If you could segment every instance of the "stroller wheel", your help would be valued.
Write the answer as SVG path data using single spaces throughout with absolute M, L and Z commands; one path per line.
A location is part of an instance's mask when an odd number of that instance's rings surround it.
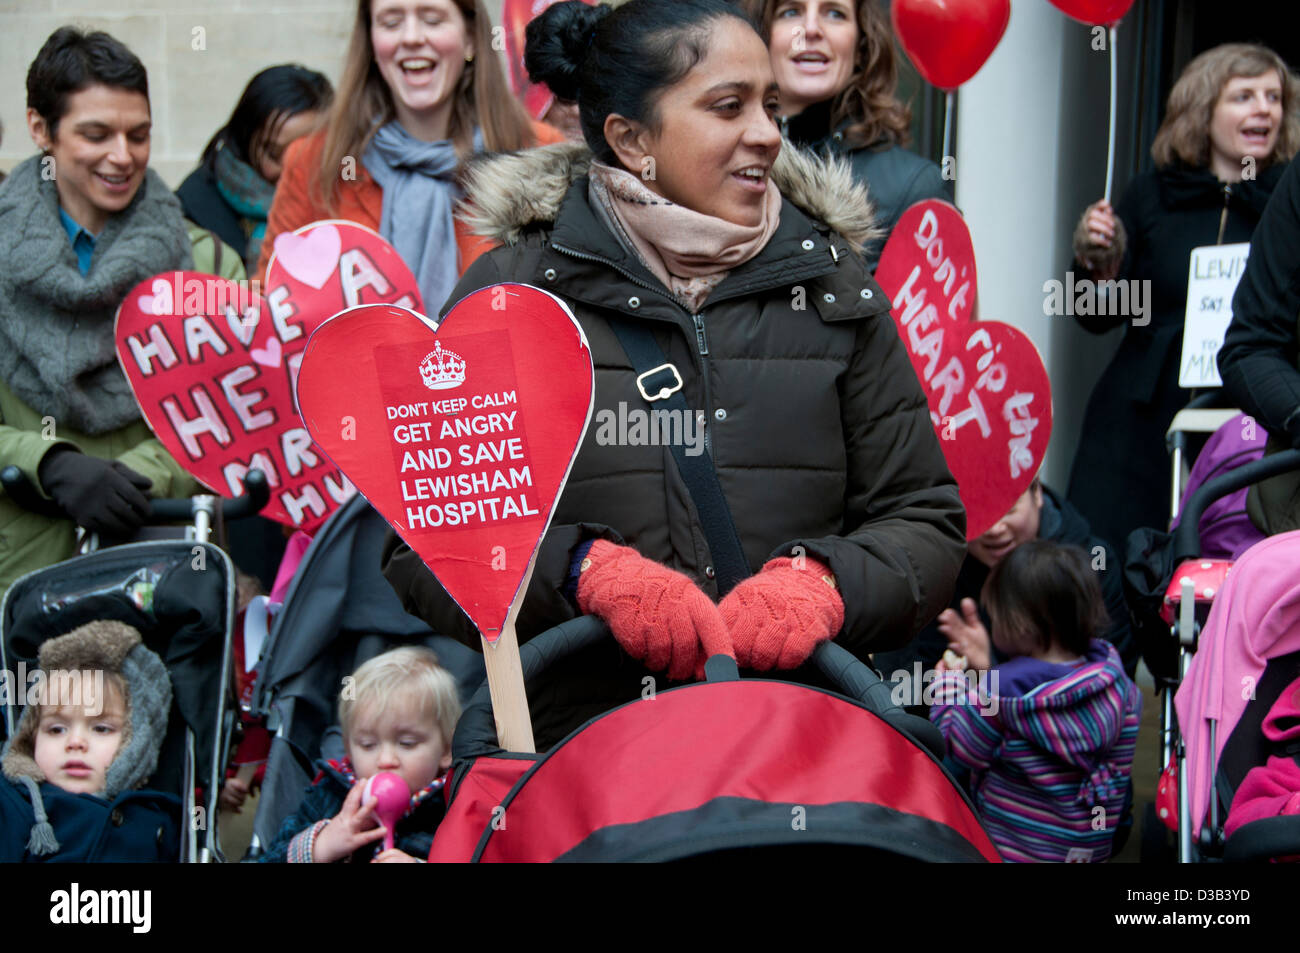
M 1176 847 L 1172 840 L 1171 833 L 1157 816 L 1155 803 L 1148 803 L 1144 809 L 1141 837 L 1140 862 L 1144 864 L 1175 864 L 1177 859 Z

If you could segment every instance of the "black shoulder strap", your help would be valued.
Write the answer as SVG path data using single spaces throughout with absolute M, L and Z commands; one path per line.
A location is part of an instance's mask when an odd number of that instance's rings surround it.
M 706 451 L 694 456 L 686 454 L 684 445 L 672 444 L 671 450 L 679 471 L 695 505 L 713 560 L 716 581 L 720 595 L 724 595 L 743 579 L 751 575 L 733 520 L 710 456 Z M 647 325 L 612 318 L 610 324 L 638 375 L 638 388 L 646 399 L 681 413 L 684 422 L 693 414 L 681 392 L 681 375 L 668 361 Z

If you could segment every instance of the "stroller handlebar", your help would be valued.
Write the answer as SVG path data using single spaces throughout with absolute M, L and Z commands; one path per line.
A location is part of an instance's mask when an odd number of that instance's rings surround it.
M 68 514 L 54 501 L 42 497 L 26 474 L 16 466 L 10 465 L 0 470 L 0 485 L 13 501 L 23 509 L 54 519 L 69 519 Z M 227 520 L 238 519 L 257 514 L 269 501 L 269 488 L 265 474 L 261 470 L 249 470 L 244 481 L 244 492 L 241 496 L 225 500 L 222 506 L 222 516 Z M 150 499 L 149 522 L 189 521 L 195 514 L 197 503 L 191 498 L 171 499 Z
M 1215 501 L 1250 485 L 1289 471 L 1300 469 L 1300 450 L 1290 449 L 1247 463 L 1209 481 L 1197 489 L 1188 500 L 1182 511 L 1179 524 L 1174 533 L 1173 566 L 1180 566 L 1183 562 L 1199 557 L 1201 552 L 1199 522 L 1205 510 Z
M 874 671 L 845 649 L 831 642 L 823 642 L 811 658 L 825 676 L 844 694 L 853 698 L 941 758 L 945 751 L 943 739 L 936 728 L 924 719 L 908 714 L 894 702 L 889 688 Z M 546 670 L 555 662 L 583 649 L 599 644 L 610 638 L 610 632 L 604 621 L 593 615 L 585 615 L 561 624 L 524 643 L 520 648 L 521 666 L 525 682 Z M 453 739 L 453 757 L 458 760 L 493 754 L 499 751 L 488 683 L 486 678 L 464 710 Z

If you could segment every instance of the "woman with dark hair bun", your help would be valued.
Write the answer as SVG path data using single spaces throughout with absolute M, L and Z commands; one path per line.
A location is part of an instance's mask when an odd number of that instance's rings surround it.
M 847 158 L 858 180 L 866 183 L 884 236 L 869 249 L 868 262 L 874 266 L 883 243 L 904 211 L 913 204 L 930 198 L 952 202 L 951 190 L 936 164 L 908 150 L 911 110 L 897 98 L 897 54 L 885 6 L 878 0 L 744 0 L 744 6 L 757 22 L 770 51 L 773 70 L 781 90 L 782 129 L 796 146 Z
M 700 677 L 705 647 L 731 642 L 742 668 L 799 670 L 819 643 L 833 638 L 860 656 L 901 645 L 945 606 L 964 553 L 964 512 L 934 432 L 924 394 L 860 250 L 875 235 L 864 190 L 847 168 L 783 146 L 777 125 L 778 91 L 765 46 L 744 13 L 722 0 L 633 0 L 612 10 L 571 0 L 553 6 L 528 26 L 526 64 L 532 79 L 577 102 L 586 146 L 566 144 L 482 159 L 471 167 L 467 185 L 474 230 L 503 244 L 475 261 L 448 300 L 500 282 L 524 282 L 552 291 L 570 307 L 590 343 L 595 370 L 594 416 L 542 546 L 516 627 L 521 641 L 580 613 L 606 620 L 618 643 L 592 647 L 529 690 L 537 742 L 545 748 L 591 716 L 642 694 L 647 670 L 678 680 Z M 481 644 L 463 615 L 409 547 L 390 535 L 383 570 L 406 607 L 440 632 Z M 715 480 L 726 505 L 701 490 Z
M 205 148 L 198 168 L 187 177 L 177 192 L 188 219 L 215 233 L 223 242 L 239 251 L 250 273 L 256 268 L 276 183 L 280 178 L 284 154 L 291 142 L 313 131 L 322 121 L 334 94 L 326 76 L 298 65 L 279 65 L 262 70 L 250 80 L 226 124 L 215 133 Z

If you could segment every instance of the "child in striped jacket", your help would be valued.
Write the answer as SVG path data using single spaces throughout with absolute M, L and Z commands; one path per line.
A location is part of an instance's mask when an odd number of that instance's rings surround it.
M 978 699 L 970 687 L 975 681 L 942 660 L 931 719 L 948 740 L 950 757 L 971 770 L 971 791 L 984 824 L 1006 861 L 1102 862 L 1108 859 L 1127 791 L 1141 713 L 1141 693 L 1125 673 L 1115 648 L 1097 637 L 1108 625 L 1101 591 L 1081 549 L 1037 539 L 1018 546 L 992 569 L 981 598 L 992 622 L 992 645 L 1003 659 L 994 665 L 989 635 L 974 610 L 950 615 L 943 626 L 951 647 L 974 670 L 988 669 L 993 698 Z

